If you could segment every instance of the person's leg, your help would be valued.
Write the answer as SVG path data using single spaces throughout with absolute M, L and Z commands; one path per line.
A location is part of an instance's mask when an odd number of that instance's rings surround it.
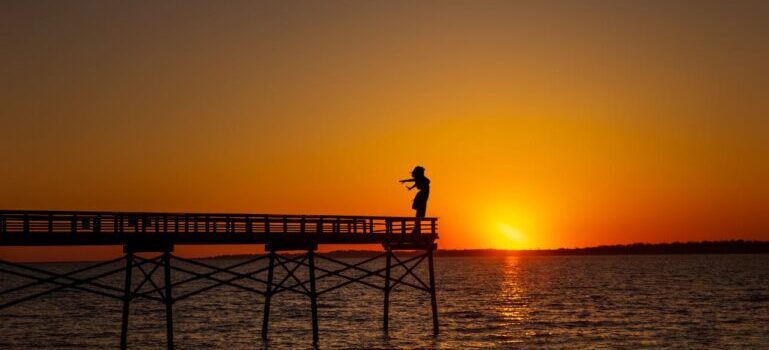
M 426 213 L 426 207 L 423 206 L 416 209 L 416 217 L 419 218 L 424 218 Z M 421 231 L 421 221 L 416 219 L 414 227 L 412 232 L 415 233 L 420 233 Z

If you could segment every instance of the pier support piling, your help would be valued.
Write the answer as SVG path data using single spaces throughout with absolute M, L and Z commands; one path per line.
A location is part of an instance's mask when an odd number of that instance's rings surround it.
M 392 251 L 390 247 L 386 245 L 385 250 L 386 250 L 385 255 L 386 265 L 385 269 L 384 294 L 384 300 L 383 323 L 383 331 L 388 334 L 389 328 L 389 302 L 390 294 L 391 286 L 390 288 L 391 270 L 391 259 Z
M 265 296 L 263 314 L 262 333 L 261 335 L 263 340 L 267 340 L 268 334 L 270 309 L 271 299 L 273 292 L 274 266 L 275 268 L 275 250 L 271 249 L 268 254 L 269 255 L 268 262 L 268 274 L 267 281 L 265 289 L 264 298 Z
M 128 252 L 125 256 L 126 265 L 125 269 L 124 288 L 122 318 L 121 330 L 120 347 L 123 350 L 127 349 L 127 340 L 130 306 L 130 302 L 132 298 L 132 274 L 134 257 L 132 252 Z
M 428 258 L 429 280 L 429 291 L 431 298 L 431 303 L 433 326 L 433 334 L 438 336 L 439 332 L 438 313 L 435 283 L 434 262 L 433 251 L 434 253 L 434 247 L 431 247 L 428 251 Z
M 315 267 L 314 250 L 311 249 L 307 251 L 310 285 L 311 310 L 312 318 L 313 345 L 318 345 L 319 339 L 318 318 L 317 301 L 318 295 L 316 290 Z
M 173 302 L 171 278 L 171 267 L 170 263 L 171 253 L 166 251 L 162 256 L 162 261 L 164 268 L 164 280 L 165 288 L 164 299 L 166 314 L 166 316 L 167 349 L 171 350 L 174 348 L 173 335 Z

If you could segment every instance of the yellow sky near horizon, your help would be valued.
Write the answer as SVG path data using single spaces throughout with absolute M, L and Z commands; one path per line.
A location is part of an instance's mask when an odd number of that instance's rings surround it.
M 196 2 L 4 2 L 0 7 L 0 82 L 0 209 L 123 210 L 410 215 L 411 193 L 397 183 L 415 165 L 423 165 L 433 185 L 427 214 L 441 217 L 441 248 L 551 248 L 623 243 L 727 239 L 769 239 L 769 68 L 769 44 L 767 40 L 769 7 L 764 1 L 583 1 L 454 1 Z

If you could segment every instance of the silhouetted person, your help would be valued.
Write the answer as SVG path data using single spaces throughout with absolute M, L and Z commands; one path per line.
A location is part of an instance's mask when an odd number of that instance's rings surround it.
M 430 190 L 430 181 L 424 174 L 425 169 L 420 166 L 416 166 L 411 173 L 413 178 L 409 179 L 400 180 L 401 183 L 414 182 L 413 186 L 408 187 L 409 191 L 415 187 L 419 190 L 413 200 L 412 209 L 416 210 L 416 217 L 425 217 L 427 202 Z

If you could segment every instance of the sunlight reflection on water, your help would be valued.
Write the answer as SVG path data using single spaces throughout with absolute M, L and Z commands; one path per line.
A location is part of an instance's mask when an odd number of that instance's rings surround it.
M 501 315 L 505 320 L 514 324 L 518 323 L 522 323 L 527 320 L 529 312 L 529 306 L 525 296 L 522 284 L 520 278 L 519 257 L 506 257 L 504 261 L 503 279 L 497 299 L 499 302 L 497 309 Z

